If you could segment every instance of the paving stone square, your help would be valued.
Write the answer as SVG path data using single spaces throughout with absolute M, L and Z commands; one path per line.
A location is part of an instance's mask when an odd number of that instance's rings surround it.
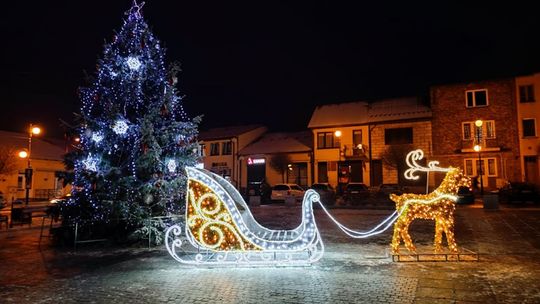
M 0 303 L 7 303 L 540 303 L 540 263 L 537 258 L 540 252 L 540 209 L 504 208 L 493 212 L 478 207 L 460 207 L 456 213 L 456 234 L 458 245 L 479 253 L 481 259 L 476 262 L 393 262 L 389 254 L 391 230 L 368 239 L 349 239 L 319 210 L 315 213 L 326 249 L 324 257 L 310 267 L 228 268 L 200 268 L 181 265 L 171 258 L 163 246 L 148 248 L 143 246 L 111 247 L 96 244 L 80 246 L 76 252 L 70 247 L 53 247 L 47 238 L 38 245 L 40 226 L 36 221 L 31 228 L 23 227 L 0 231 Z M 253 213 L 261 223 L 274 228 L 292 228 L 300 222 L 300 208 L 273 205 L 254 208 Z M 346 225 L 356 229 L 367 229 L 386 217 L 391 210 L 331 209 L 332 214 Z M 434 224 L 429 221 L 416 221 L 411 228 L 411 234 L 419 250 L 431 252 Z

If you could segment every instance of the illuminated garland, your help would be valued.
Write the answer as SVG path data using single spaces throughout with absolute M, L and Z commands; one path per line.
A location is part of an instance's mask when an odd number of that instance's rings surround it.
M 390 227 L 400 214 L 395 212 L 370 231 L 357 231 L 346 227 L 337 221 L 329 212 L 320 201 L 319 195 L 313 190 L 306 191 L 302 205 L 302 222 L 297 228 L 290 230 L 273 230 L 263 227 L 255 220 L 243 198 L 231 184 L 221 177 L 208 171 L 186 166 L 186 170 L 189 180 L 188 187 L 185 230 L 176 224 L 166 230 L 166 245 L 169 252 L 175 259 L 183 263 L 200 265 L 204 264 L 209 265 L 245 264 L 253 266 L 284 265 L 307 265 L 319 260 L 325 251 L 314 217 L 313 204 L 318 203 L 324 211 L 337 226 L 348 235 L 355 238 L 366 238 L 384 231 Z M 185 246 L 187 242 L 197 249 L 197 253 L 187 254 Z
M 438 162 L 434 161 L 430 162 L 427 167 L 422 167 L 415 162 L 423 158 L 423 150 L 416 150 L 411 152 L 407 156 L 407 163 L 410 168 L 405 173 L 405 178 L 417 180 L 419 178 L 413 174 L 417 171 L 429 172 L 434 171 L 447 172 L 445 177 L 439 187 L 434 191 L 428 194 L 413 194 L 407 193 L 399 196 L 394 194 L 389 195 L 392 201 L 396 202 L 396 210 L 399 210 L 399 215 L 394 226 L 394 231 L 391 246 L 393 254 L 398 254 L 401 241 L 402 239 L 406 248 L 411 252 L 416 252 L 416 248 L 413 243 L 408 231 L 410 224 L 417 218 L 435 220 L 435 235 L 434 246 L 436 252 L 442 252 L 442 243 L 443 231 L 446 236 L 448 246 L 451 252 L 457 252 L 458 250 L 454 235 L 454 217 L 455 205 L 458 189 L 463 186 L 470 187 L 470 179 L 463 175 L 463 172 L 458 168 L 442 168 L 438 167 Z

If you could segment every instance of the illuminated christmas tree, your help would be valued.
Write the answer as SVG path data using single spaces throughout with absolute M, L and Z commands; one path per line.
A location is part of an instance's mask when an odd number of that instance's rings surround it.
M 189 120 L 184 112 L 176 88 L 178 67 L 166 68 L 164 51 L 144 20 L 141 13 L 141 5 L 134 1 L 121 29 L 114 37 L 111 43 L 105 45 L 102 58 L 98 61 L 97 74 L 91 85 L 79 91 L 82 100 L 79 150 L 73 153 L 70 161 L 74 170 L 73 197 L 63 208 L 65 221 L 78 223 L 123 221 L 132 227 L 141 227 L 149 217 L 169 214 L 184 205 L 186 176 L 183 167 L 195 165 L 198 157 L 196 138 L 199 118 Z

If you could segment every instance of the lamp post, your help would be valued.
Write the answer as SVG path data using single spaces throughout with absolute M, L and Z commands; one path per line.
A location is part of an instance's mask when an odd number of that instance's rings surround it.
M 25 204 L 28 205 L 29 201 L 29 191 L 31 187 L 33 171 L 31 167 L 31 162 L 32 140 L 32 136 L 41 134 L 41 129 L 30 123 L 28 131 L 28 147 L 26 151 L 20 151 L 18 155 L 21 158 L 27 158 L 27 167 L 25 170 L 25 177 L 26 183 L 25 188 L 26 192 L 25 199 Z
M 482 147 L 481 143 L 482 137 L 482 129 L 483 121 L 481 120 L 477 120 L 475 121 L 476 131 L 476 143 L 474 147 L 474 151 L 478 152 L 478 159 L 479 163 L 477 172 L 479 176 L 480 180 L 480 192 L 483 197 L 484 192 L 483 185 L 483 167 L 481 155 L 481 151 Z
M 337 189 L 340 195 L 342 192 L 340 180 L 340 171 L 341 153 L 341 143 L 339 140 L 339 142 L 338 151 L 338 159 L 336 171 L 337 173 Z M 334 133 L 335 138 L 340 139 L 341 135 L 342 137 L 342 133 L 340 130 L 336 130 Z

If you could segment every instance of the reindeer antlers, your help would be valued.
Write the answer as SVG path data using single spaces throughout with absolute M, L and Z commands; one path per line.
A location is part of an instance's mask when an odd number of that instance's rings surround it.
M 426 172 L 435 171 L 446 172 L 450 171 L 450 168 L 442 168 L 438 166 L 440 162 L 436 161 L 430 161 L 427 165 L 427 167 L 424 167 L 418 164 L 417 161 L 423 159 L 424 153 L 421 149 L 417 149 L 408 153 L 406 157 L 406 162 L 409 167 L 404 174 L 406 178 L 412 180 L 416 180 L 420 177 L 415 174 L 417 171 Z

